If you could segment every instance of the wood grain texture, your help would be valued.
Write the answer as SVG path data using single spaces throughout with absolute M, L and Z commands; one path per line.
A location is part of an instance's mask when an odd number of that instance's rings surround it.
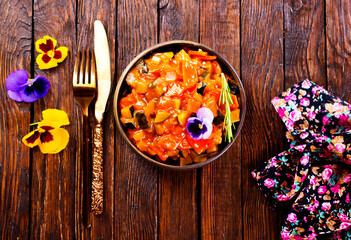
M 242 158 L 243 224 L 243 239 L 279 239 L 280 227 L 281 223 L 278 219 L 284 220 L 284 215 L 280 215 L 269 208 L 267 199 L 263 195 L 249 173 L 260 166 L 265 161 L 277 154 L 283 150 L 284 134 L 285 130 L 282 123 L 270 102 L 272 98 L 281 92 L 284 86 L 283 51 L 283 1 L 250 0 L 241 2 L 241 18 L 242 28 L 241 37 L 241 67 L 242 79 L 247 97 L 247 113 L 242 132 L 243 139 Z
M 0 239 L 24 239 L 28 238 L 29 231 L 30 195 L 30 149 L 22 143 L 22 137 L 28 133 L 30 121 L 30 104 L 26 103 L 18 103 L 8 98 L 6 87 L 6 78 L 12 72 L 19 69 L 24 69 L 31 76 L 31 56 L 32 42 L 31 35 L 32 1 L 24 1 L 1 1 L 0 6 L 0 14 L 1 18 L 0 25 L 0 106 L 0 192 Z
M 157 239 L 157 195 L 158 191 L 157 180 L 157 168 L 144 161 L 143 159 L 138 157 L 126 143 L 119 133 L 116 135 L 115 146 L 116 151 L 115 160 L 115 190 L 114 195 L 115 211 L 114 225 L 115 239 Z M 148 0 L 142 1 L 138 0 L 136 1 L 118 1 L 117 10 L 117 51 L 117 76 L 119 76 L 130 61 L 139 53 L 157 42 L 157 0 Z
M 159 181 L 159 239 L 198 239 L 198 207 L 196 170 L 183 172 L 174 172 L 167 170 L 161 170 L 160 168 Z
M 284 15 L 285 37 L 284 47 L 285 69 L 285 87 L 287 88 L 300 81 L 307 79 L 311 80 L 322 86 L 326 86 L 325 45 L 325 4 L 324 0 L 303 1 L 296 1 L 290 0 L 284 2 Z
M 273 97 L 300 80 L 308 78 L 323 86 L 346 101 L 351 102 L 351 0 L 343 1 L 319 0 L 306 1 L 280 0 L 218 0 L 150 0 L 120 1 L 98 0 L 86 1 L 66 0 L 62 1 L 36 0 L 2 0 L 0 4 L 0 224 L 0 239 L 232 239 L 279 239 L 280 228 L 286 217 L 286 209 L 271 210 L 268 203 L 249 173 L 278 153 L 286 149 L 285 128 L 270 102 Z M 218 51 L 230 62 L 241 76 L 247 96 L 247 113 L 241 135 L 228 152 L 211 164 L 195 171 L 175 172 L 156 168 L 137 156 L 116 131 L 113 116 L 111 94 L 104 119 L 104 209 L 101 216 L 92 216 L 91 229 L 84 228 L 82 220 L 82 168 L 79 149 L 82 144 L 82 113 L 74 100 L 71 86 L 73 65 L 77 49 L 93 49 L 93 23 L 98 18 L 105 25 L 109 40 L 114 91 L 119 76 L 130 61 L 140 52 L 156 43 L 174 39 L 184 39 L 200 42 Z M 68 114 L 71 124 L 63 127 L 69 131 L 70 139 L 68 147 L 58 154 L 44 156 L 37 147 L 31 150 L 22 144 L 22 137 L 30 131 L 29 123 L 42 120 L 41 112 L 49 107 L 65 110 Z M 9 73 L 20 68 L 25 70 L 33 77 L 40 74 L 52 82 L 48 96 L 32 104 L 14 102 L 7 97 L 5 81 Z M 33 47 L 34 42 L 45 35 L 50 35 L 58 40 L 58 45 L 70 48 L 68 58 L 56 68 L 49 70 L 39 70 L 34 59 L 38 54 Z
M 116 17 L 117 5 L 116 1 L 111 1 L 103 0 L 101 1 L 96 0 L 92 1 L 78 1 L 77 10 L 77 45 L 81 48 L 88 48 L 93 50 L 93 25 L 95 20 L 100 20 L 103 24 L 106 31 L 109 44 L 111 67 L 111 72 L 112 80 L 110 97 L 106 109 L 103 122 L 104 136 L 104 141 L 103 145 L 104 153 L 103 167 L 104 177 L 104 194 L 103 211 L 101 215 L 97 216 L 92 216 L 91 239 L 116 239 L 114 233 L 114 196 L 115 152 L 115 126 L 112 105 L 113 93 L 116 83 L 116 31 Z M 94 117 L 90 118 L 93 123 Z M 94 112 L 90 111 L 92 117 Z M 93 110 L 93 103 L 91 109 Z
M 327 26 L 326 30 L 327 48 L 327 66 L 328 88 L 330 91 L 345 101 L 351 102 L 351 51 L 351 0 L 343 1 L 332 1 L 326 0 L 326 20 Z
M 34 42 L 45 35 L 49 35 L 57 40 L 59 46 L 65 46 L 69 49 L 68 58 L 56 68 L 48 70 L 39 70 L 35 63 L 35 73 L 40 74 L 45 77 L 50 81 L 51 85 L 49 92 L 46 97 L 35 102 L 34 107 L 34 122 L 42 120 L 41 112 L 46 109 L 54 108 L 64 110 L 68 115 L 71 125 L 63 127 L 69 132 L 70 140 L 66 148 L 58 154 L 49 154 L 45 155 L 40 152 L 38 148 L 33 149 L 32 182 L 31 223 L 31 239 L 72 239 L 75 235 L 75 201 L 74 197 L 75 181 L 75 168 L 76 134 L 75 127 L 77 107 L 73 105 L 72 79 L 73 61 L 72 51 L 75 47 L 76 38 L 75 31 L 75 13 L 76 1 L 65 1 L 59 2 L 46 0 L 48 1 L 34 1 Z
M 182 0 L 169 0 L 165 1 L 159 1 L 159 41 L 162 42 L 172 40 L 188 40 L 197 42 L 199 34 L 199 0 L 192 0 L 188 1 Z
M 242 218 L 241 169 L 241 136 L 240 134 L 232 147 L 221 157 L 209 165 L 203 168 L 201 178 L 201 239 L 242 239 Z M 230 1 L 224 0 L 215 2 L 209 0 L 205 1 L 201 1 L 200 10 L 200 42 L 212 48 L 220 53 L 235 68 L 240 77 L 240 1 Z
M 199 216 L 198 193 L 197 170 L 182 172 L 178 172 L 161 169 L 159 169 L 159 234 L 159 239 L 199 239 Z M 168 2 L 159 2 L 159 36 L 160 42 L 172 40 L 176 39 L 187 40 L 198 42 L 199 30 L 199 0 L 168 0 Z

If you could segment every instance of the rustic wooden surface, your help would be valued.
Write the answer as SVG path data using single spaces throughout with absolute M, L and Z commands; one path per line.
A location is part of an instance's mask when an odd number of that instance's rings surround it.
M 270 205 L 251 178 L 250 172 L 268 159 L 287 147 L 284 135 L 284 127 L 270 103 L 271 99 L 286 88 L 305 78 L 311 79 L 347 101 L 351 102 L 351 1 L 312 0 L 308 1 L 274 0 L 171 0 L 97 1 L 1 0 L 0 5 L 0 233 L 0 239 L 246 239 L 278 239 L 280 228 L 287 211 L 282 209 L 271 210 Z M 190 40 L 200 42 L 220 52 L 236 69 L 244 85 L 247 97 L 247 113 L 244 126 L 236 142 L 227 153 L 217 160 L 201 169 L 185 172 L 174 172 L 157 168 L 141 160 L 123 140 L 114 123 L 111 97 L 108 103 L 104 121 L 105 132 L 104 185 L 104 211 L 102 215 L 91 217 L 91 228 L 85 228 L 82 223 L 82 165 L 80 159 L 80 149 L 82 142 L 82 114 L 72 95 L 71 78 L 75 56 L 78 49 L 92 48 L 93 21 L 99 18 L 107 28 L 112 62 L 113 90 L 117 83 L 119 76 L 130 60 L 146 48 L 160 42 L 175 39 Z M 53 155 L 43 155 L 37 147 L 31 150 L 22 144 L 21 139 L 30 130 L 29 123 L 41 120 L 41 111 L 48 108 L 58 108 L 68 112 L 71 124 L 66 127 L 70 135 L 69 145 L 63 152 Z M 31 77 L 41 74 L 49 79 L 52 85 L 48 95 L 33 104 L 17 103 L 7 98 L 5 82 L 9 73 L 20 68 L 25 69 Z M 35 41 L 45 35 L 50 35 L 58 40 L 59 44 L 70 49 L 69 56 L 58 68 L 43 71 L 38 68 L 35 62 L 36 52 L 34 46 Z

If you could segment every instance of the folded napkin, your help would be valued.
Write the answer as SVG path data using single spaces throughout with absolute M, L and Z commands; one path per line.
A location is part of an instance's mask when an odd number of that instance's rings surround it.
M 283 202 L 293 205 L 282 228 L 281 239 L 314 239 L 318 236 L 332 233 L 331 239 L 351 239 L 351 216 L 351 204 L 349 192 L 351 185 L 351 105 L 335 96 L 323 88 L 308 80 L 304 80 L 273 99 L 272 103 L 288 130 L 286 135 L 290 144 L 290 149 L 285 151 L 265 162 L 263 166 L 252 172 L 252 175 L 265 195 L 278 202 Z

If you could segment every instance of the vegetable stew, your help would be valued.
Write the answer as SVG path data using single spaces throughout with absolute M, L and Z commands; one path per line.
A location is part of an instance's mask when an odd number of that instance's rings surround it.
M 119 103 L 120 111 L 120 119 L 127 130 L 128 138 L 143 152 L 162 162 L 169 161 L 173 164 L 184 165 L 196 163 L 204 161 L 218 152 L 220 144 L 224 141 L 223 137 L 226 130 L 223 126 L 224 117 L 226 113 L 226 107 L 219 102 L 222 86 L 221 78 L 222 70 L 215 57 L 200 49 L 196 51 L 185 48 L 176 53 L 170 52 L 155 53 L 145 59 L 140 60 L 127 75 L 126 82 L 132 89 L 122 97 Z M 196 140 L 192 138 L 186 127 L 189 118 L 194 117 L 199 109 L 204 107 L 210 109 L 213 114 L 212 131 L 208 138 Z M 239 91 L 237 85 L 225 74 L 230 90 L 231 101 L 230 108 L 232 122 L 240 122 L 240 108 L 238 100 Z

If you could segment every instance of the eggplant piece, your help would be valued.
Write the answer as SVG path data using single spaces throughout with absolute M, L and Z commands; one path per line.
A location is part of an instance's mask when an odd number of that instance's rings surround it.
M 238 85 L 237 85 L 232 81 L 228 79 L 228 84 L 230 91 L 233 95 L 238 95 L 239 93 L 239 89 Z
M 207 85 L 206 83 L 202 82 L 201 81 L 201 85 L 197 88 L 197 93 L 200 93 L 198 94 L 203 95 L 205 88 Z
M 121 115 L 126 118 L 132 118 L 132 117 L 134 113 L 134 109 L 133 105 L 129 105 L 131 106 L 124 107 L 121 111 Z
M 218 109 L 217 110 L 217 116 L 213 119 L 213 123 L 216 125 L 218 125 L 222 123 L 223 121 L 224 123 L 224 119 L 225 117 L 222 112 Z
M 163 112 L 158 112 L 156 115 L 154 122 L 155 123 L 160 123 L 166 120 L 170 115 L 170 113 L 165 111 L 161 111 Z
M 146 116 L 143 111 L 138 111 L 134 113 L 134 117 L 138 124 L 141 128 L 141 129 L 145 129 L 149 127 L 149 124 L 147 120 Z
M 204 70 L 199 76 L 203 78 L 204 80 L 210 73 L 206 70 Z
M 129 120 L 124 123 L 124 124 L 126 128 L 131 129 L 135 129 L 136 128 L 135 123 L 136 122 L 132 119 Z
M 146 65 L 144 60 L 142 59 L 137 63 L 136 67 L 139 71 L 141 74 L 148 73 L 148 69 Z

